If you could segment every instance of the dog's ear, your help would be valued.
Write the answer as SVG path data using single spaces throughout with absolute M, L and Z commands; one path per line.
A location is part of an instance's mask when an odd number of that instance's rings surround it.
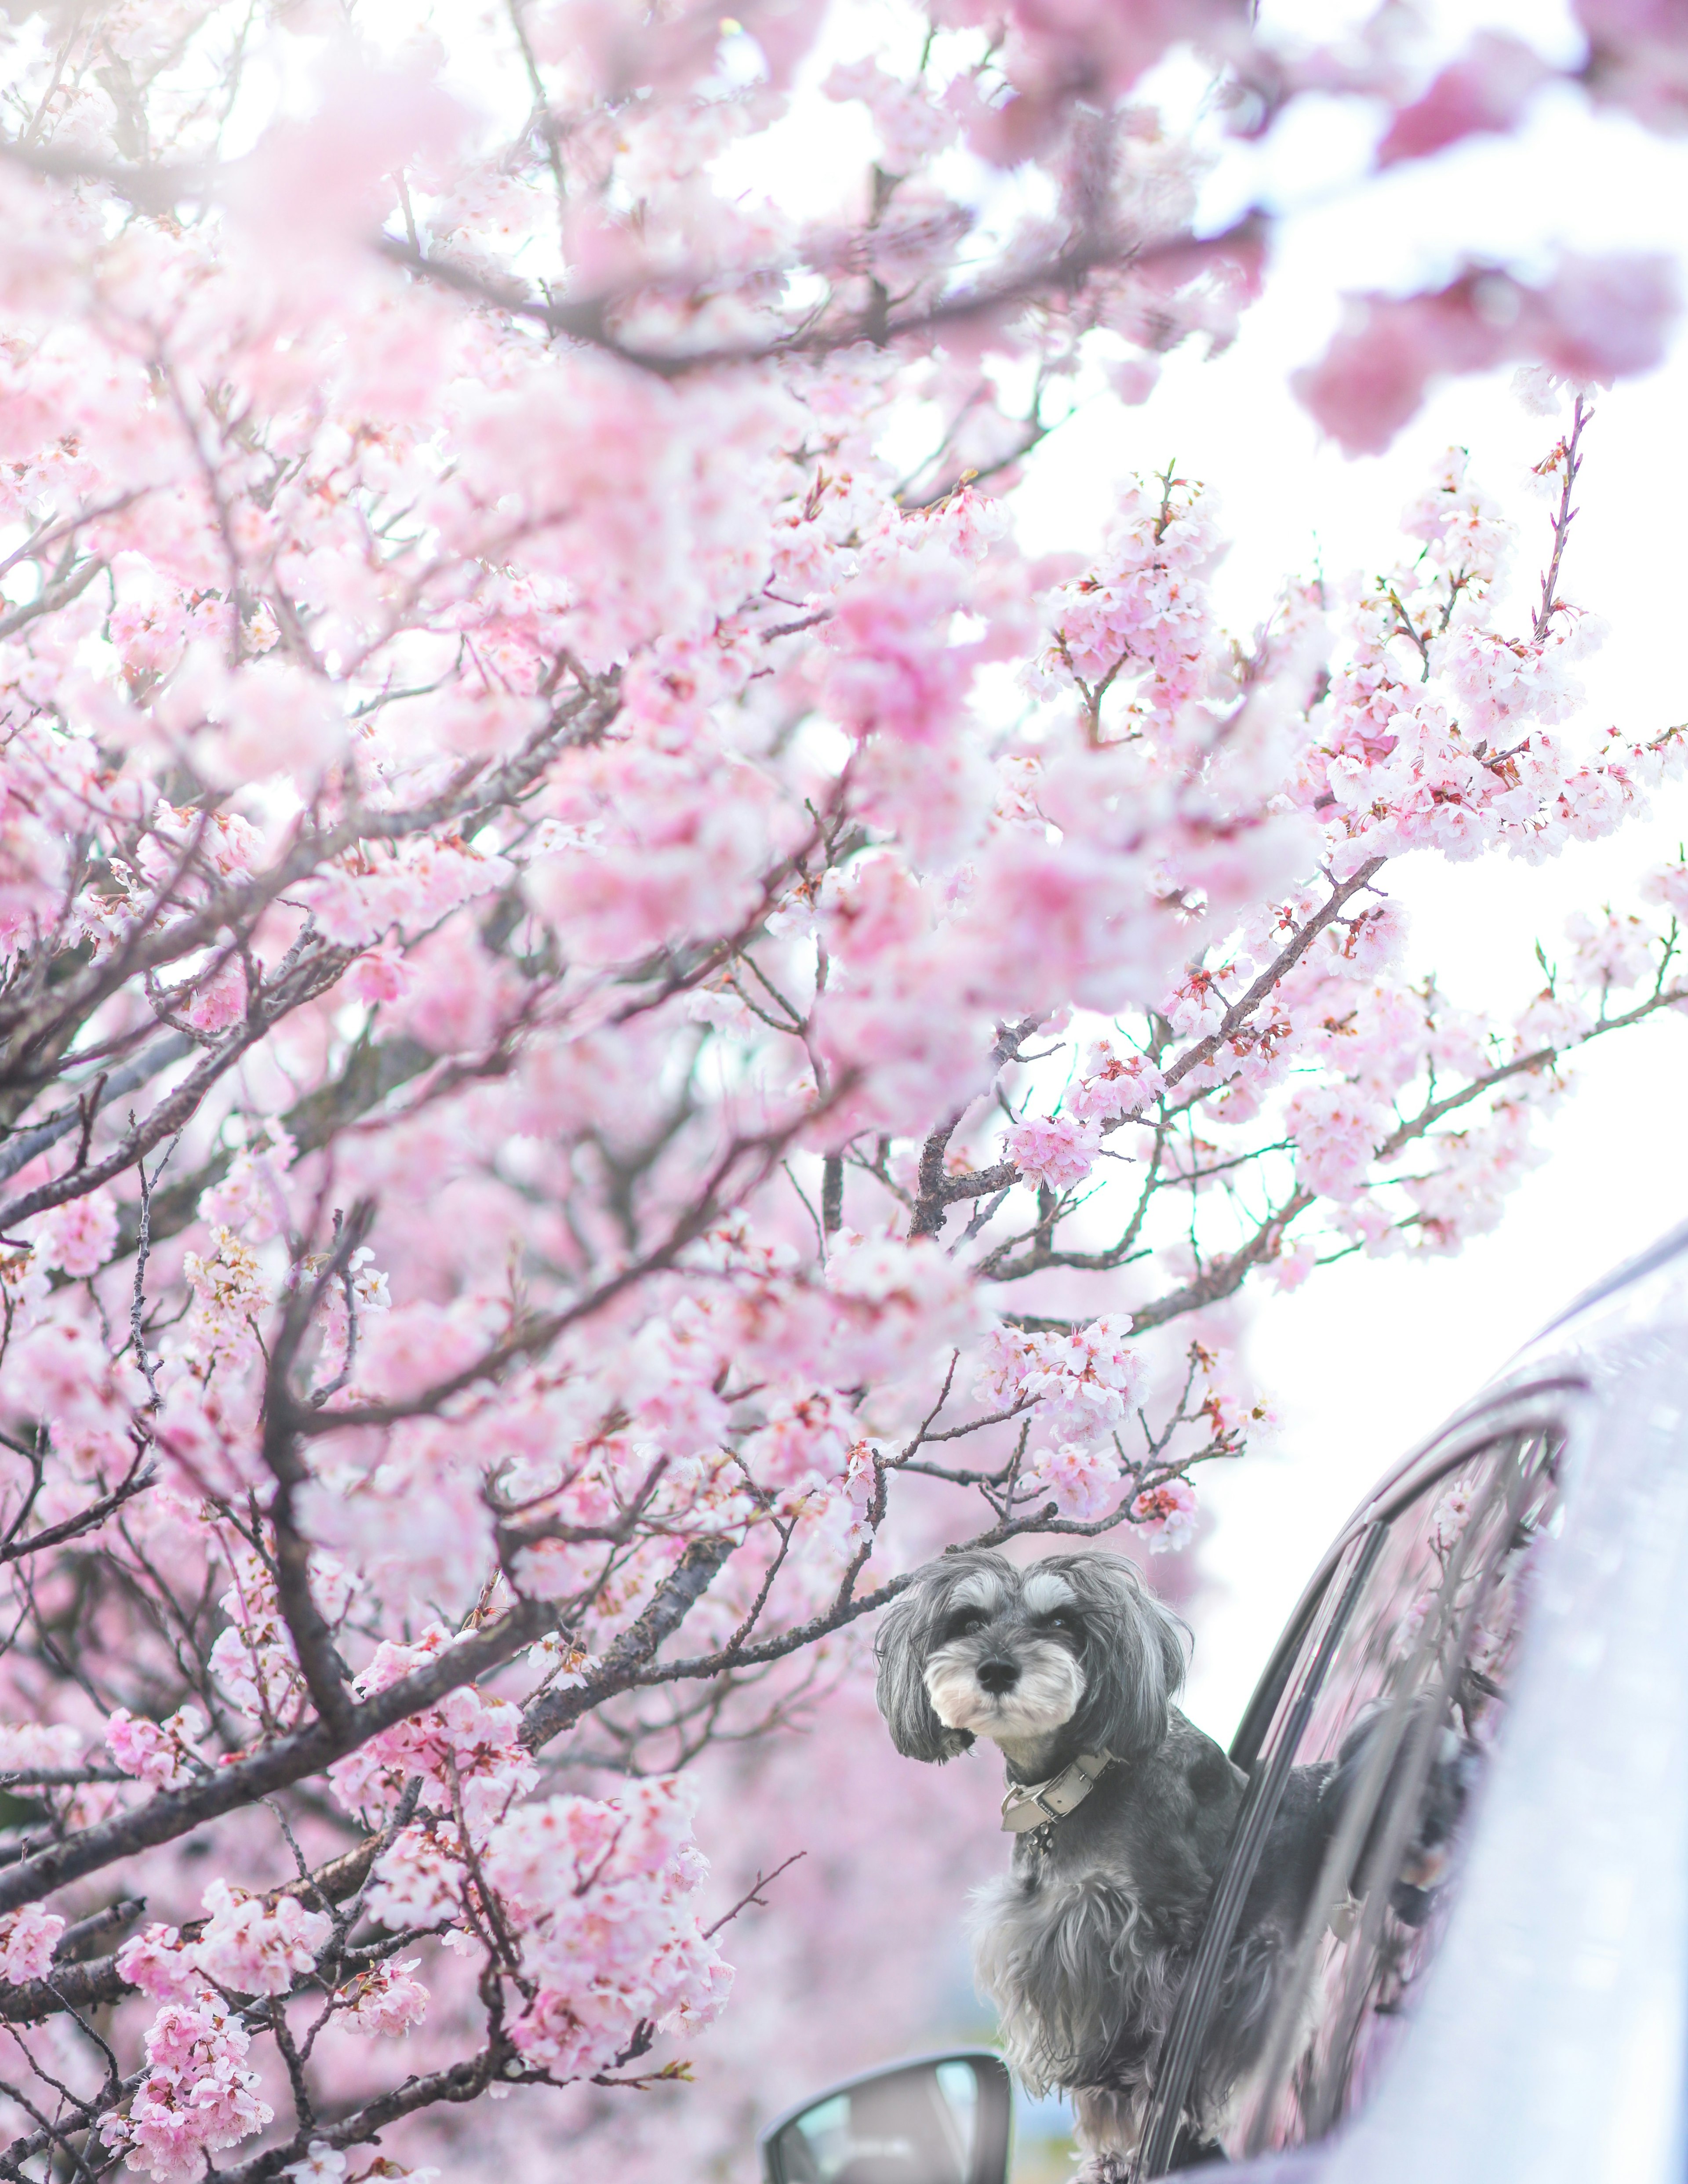
M 900 1753 L 927 1763 L 942 1763 L 968 1749 L 974 1741 L 971 1732 L 946 1727 L 938 1717 L 927 1691 L 924 1674 L 936 1623 L 951 1588 L 952 1570 L 935 1563 L 918 1573 L 907 1590 L 889 1609 L 874 1641 L 877 1666 L 876 1701 Z
M 1074 1591 L 1084 1622 L 1085 1693 L 1072 1725 L 1084 1748 L 1129 1758 L 1153 1750 L 1167 1734 L 1169 1704 L 1184 1682 L 1186 1627 L 1150 1591 L 1133 1564 L 1117 1555 L 1097 1553 L 1050 1557 L 1044 1566 L 1057 1571 Z

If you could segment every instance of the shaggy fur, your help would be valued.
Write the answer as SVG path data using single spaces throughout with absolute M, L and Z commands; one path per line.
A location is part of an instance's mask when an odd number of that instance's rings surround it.
M 1046 1781 L 1084 1751 L 1115 1757 L 1083 1804 L 1048 1830 L 1017 1838 L 1011 1872 L 978 1893 L 972 1934 L 978 1983 L 998 2007 L 1009 2062 L 1028 2089 L 1072 2093 L 1092 2184 L 1122 2177 L 1140 2131 L 1156 2060 L 1225 1855 L 1246 1778 L 1171 1704 L 1184 1674 L 1183 1629 L 1123 1558 L 1101 1553 L 1053 1556 L 1022 1572 L 1000 1556 L 978 1552 L 931 1564 L 888 1613 L 878 1642 L 878 1702 L 899 1751 L 920 1760 L 943 1762 L 983 1737 L 1003 1750 L 1011 1783 Z M 1278 1967 L 1314 1881 L 1329 1819 L 1321 1809 L 1329 1769 L 1296 1769 L 1240 1925 L 1187 2124 L 1190 2142 L 1211 2138 L 1235 2081 L 1260 2047 Z

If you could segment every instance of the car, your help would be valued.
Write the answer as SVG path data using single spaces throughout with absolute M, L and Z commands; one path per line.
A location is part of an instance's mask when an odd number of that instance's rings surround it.
M 1351 1779 L 1305 1916 L 1286 1953 L 1265 2040 L 1229 2098 L 1218 2142 L 1239 2184 L 1680 2184 L 1688 2168 L 1688 1224 L 1586 1293 L 1368 1496 L 1320 1562 L 1267 1664 L 1230 1748 L 1249 1788 L 1161 2056 L 1133 2178 L 1145 2184 L 1190 2157 L 1184 2103 L 1199 2069 L 1220 1973 L 1266 1834 L 1292 1767 L 1345 1764 Z M 833 2086 L 773 2121 L 760 2142 L 765 2184 L 1006 2184 L 1011 2089 L 1000 2059 L 971 2048 L 911 2059 Z

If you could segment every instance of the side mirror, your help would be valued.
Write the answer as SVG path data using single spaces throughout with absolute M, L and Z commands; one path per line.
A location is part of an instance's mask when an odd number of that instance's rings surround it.
M 970 2049 L 921 2058 L 844 2081 L 777 2119 L 761 2135 L 760 2143 L 765 2184 L 1006 2184 L 1012 2099 L 1008 2073 L 999 2056 Z

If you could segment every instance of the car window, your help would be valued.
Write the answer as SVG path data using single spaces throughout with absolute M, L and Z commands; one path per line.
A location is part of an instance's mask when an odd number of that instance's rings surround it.
M 1540 1543 L 1557 1525 L 1557 1436 L 1513 1435 L 1472 1453 L 1348 1544 L 1301 1640 L 1252 1771 L 1250 1794 L 1160 2071 L 1162 2098 L 1145 2138 L 1142 2174 L 1166 2169 L 1186 2100 L 1203 2110 L 1202 2126 L 1182 2137 L 1186 2149 L 1215 2138 L 1232 2159 L 1318 2138 L 1362 2102 L 1398 2036 L 1446 1924 L 1473 1801 L 1502 1717 Z

